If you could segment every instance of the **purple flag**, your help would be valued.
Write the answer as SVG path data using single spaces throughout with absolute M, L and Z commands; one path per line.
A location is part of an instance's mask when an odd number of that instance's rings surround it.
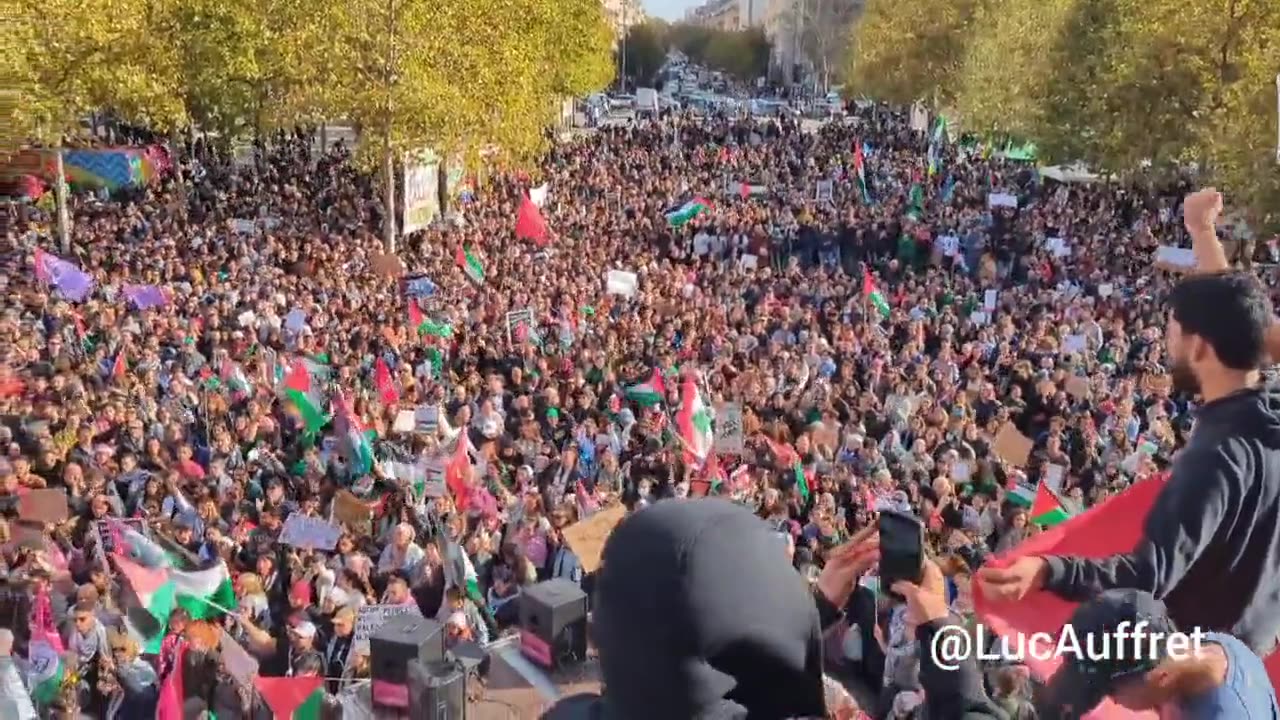
M 124 294 L 137 308 L 142 310 L 165 305 L 168 300 L 166 293 L 162 288 L 152 285 L 126 285 L 123 289 Z
M 45 252 L 37 247 L 35 255 L 35 272 L 38 279 L 56 287 L 64 297 L 76 302 L 82 301 L 92 290 L 95 283 L 93 278 L 72 263 Z

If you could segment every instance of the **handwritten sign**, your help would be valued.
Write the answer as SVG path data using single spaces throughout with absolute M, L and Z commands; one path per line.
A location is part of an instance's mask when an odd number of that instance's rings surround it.
M 359 610 L 353 632 L 352 651 L 366 653 L 369 649 L 369 637 L 391 618 L 407 614 L 421 617 L 421 612 L 415 603 L 399 605 L 363 605 Z
M 603 549 L 609 536 L 626 515 L 626 508 L 621 505 L 595 513 L 586 519 L 573 524 L 563 530 L 563 537 L 580 561 L 584 572 L 589 573 L 595 572 L 600 566 Z
M 291 513 L 285 522 L 279 538 L 279 542 L 286 545 L 324 550 L 333 550 L 342 531 L 337 527 L 323 519 L 305 516 L 298 513 Z
M 718 403 L 715 408 L 715 418 L 714 449 L 718 452 L 729 454 L 737 454 L 743 452 L 745 441 L 743 427 L 743 415 L 742 406 L 738 403 Z
M 1025 467 L 1033 447 L 1033 442 L 1022 434 L 1012 423 L 1006 423 L 1000 430 L 995 439 L 993 450 L 996 455 L 1005 461 L 1017 467 Z

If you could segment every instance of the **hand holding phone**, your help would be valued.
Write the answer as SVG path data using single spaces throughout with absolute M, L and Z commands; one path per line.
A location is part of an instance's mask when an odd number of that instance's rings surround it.
M 913 516 L 892 510 L 882 510 L 879 514 L 878 521 L 880 544 L 879 574 L 882 588 L 891 588 L 895 582 L 902 581 L 918 584 L 922 581 L 924 566 L 924 527 L 920 520 Z M 890 596 L 897 600 L 905 599 L 898 593 L 889 590 Z

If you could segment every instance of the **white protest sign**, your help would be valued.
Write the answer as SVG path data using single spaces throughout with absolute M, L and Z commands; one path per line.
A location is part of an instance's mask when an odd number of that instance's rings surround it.
M 1016 196 L 1008 193 L 989 193 L 988 198 L 988 203 L 989 207 L 1005 207 L 1018 208 L 1018 201 Z
M 1113 285 L 1109 283 L 1105 284 L 1098 285 L 1097 292 L 1098 296 L 1102 298 L 1108 298 L 1113 294 L 1114 290 Z
M 608 270 L 606 277 L 606 292 L 609 294 L 621 295 L 626 297 L 630 297 L 634 296 L 638 287 L 638 276 L 634 273 L 626 271 L 614 270 Z
M 530 189 L 529 193 L 529 197 L 533 204 L 539 207 L 544 207 L 549 193 L 549 186 L 546 182 L 541 185 Z
M 285 522 L 279 537 L 279 542 L 286 545 L 324 550 L 328 551 L 333 550 L 342 532 L 340 528 L 323 519 L 305 516 L 295 512 L 290 514 Z
M 1178 272 L 1186 271 L 1195 268 L 1196 262 L 1193 250 L 1189 248 L 1180 248 L 1162 245 L 1157 250 L 1155 256 L 1155 264 L 1158 268 Z
M 1044 481 L 1047 486 L 1056 493 L 1061 493 L 1063 481 L 1066 469 L 1061 465 L 1050 464 L 1045 467 Z
M 398 411 L 392 426 L 392 431 L 398 433 L 410 433 L 414 431 L 415 425 L 415 410 L 409 409 Z
M 983 309 L 990 312 L 995 310 L 998 302 L 999 293 L 998 290 L 993 289 L 989 289 L 984 292 L 983 305 Z
M 714 424 L 714 450 L 728 454 L 734 454 L 743 452 L 745 442 L 743 424 L 743 413 L 742 406 L 738 403 L 720 403 L 715 406 Z
M 429 434 L 435 434 L 439 426 L 439 406 L 434 405 L 423 405 L 417 406 L 414 410 L 414 432 Z
M 421 617 L 421 612 L 415 603 L 401 605 L 365 605 L 359 609 L 353 633 L 352 646 L 352 651 L 368 653 L 369 648 L 369 637 L 391 618 L 407 614 Z
M 815 200 L 819 202 L 831 202 L 833 199 L 834 181 L 830 180 L 823 180 L 816 183 Z
M 747 270 L 753 270 L 757 269 L 759 260 L 758 255 L 747 253 L 740 256 L 739 261 L 741 268 Z
M 1063 351 L 1069 353 L 1078 353 L 1085 352 L 1088 347 L 1087 337 L 1082 334 L 1066 336 L 1063 341 Z

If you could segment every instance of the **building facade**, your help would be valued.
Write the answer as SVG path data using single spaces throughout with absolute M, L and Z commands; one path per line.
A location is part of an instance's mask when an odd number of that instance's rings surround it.
M 614 30 L 615 38 L 620 38 L 626 34 L 627 29 L 635 25 L 645 22 L 647 16 L 639 0 L 602 0 L 605 14 Z

